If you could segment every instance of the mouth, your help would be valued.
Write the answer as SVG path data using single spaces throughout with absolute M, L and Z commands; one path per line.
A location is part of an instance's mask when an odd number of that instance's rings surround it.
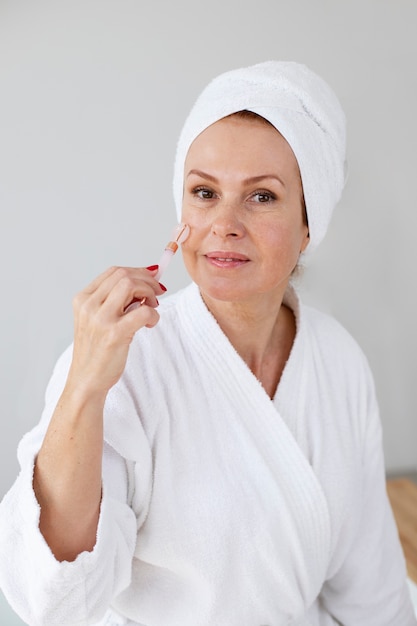
M 237 252 L 225 251 L 213 251 L 215 252 L 210 252 L 204 255 L 208 262 L 212 265 L 223 268 L 233 268 L 240 267 L 244 265 L 250 261 L 250 260 L 247 256 Z

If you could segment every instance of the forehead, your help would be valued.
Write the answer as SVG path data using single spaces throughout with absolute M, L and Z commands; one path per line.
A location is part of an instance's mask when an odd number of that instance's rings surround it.
M 266 120 L 256 115 L 243 117 L 239 114 L 225 117 L 210 125 L 199 134 L 190 145 L 185 162 L 185 170 L 193 162 L 207 162 L 215 166 L 230 169 L 233 165 L 251 167 L 263 167 L 284 169 L 289 173 L 299 174 L 298 164 L 291 148 L 287 141 L 275 127 Z

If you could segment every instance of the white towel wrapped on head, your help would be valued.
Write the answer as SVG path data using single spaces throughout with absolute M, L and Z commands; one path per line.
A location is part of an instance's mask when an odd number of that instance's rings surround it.
M 318 245 L 326 233 L 334 207 L 340 198 L 345 180 L 345 117 L 339 101 L 327 83 L 304 65 L 293 62 L 268 61 L 245 68 L 229 71 L 215 78 L 202 92 L 187 118 L 178 142 L 174 173 L 174 195 L 178 219 L 181 220 L 183 189 L 184 163 L 189 148 L 194 139 L 206 128 L 223 117 L 242 110 L 249 110 L 267 119 L 284 137 L 292 148 L 300 169 L 310 233 L 310 241 L 306 251 L 309 255 Z

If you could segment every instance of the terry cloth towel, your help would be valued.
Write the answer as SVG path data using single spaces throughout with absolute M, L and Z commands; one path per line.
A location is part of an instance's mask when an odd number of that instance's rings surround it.
M 304 254 L 309 256 L 322 240 L 327 230 L 333 210 L 340 198 L 345 182 L 345 117 L 338 99 L 325 81 L 304 65 L 293 62 L 268 61 L 245 68 L 229 71 L 215 78 L 202 92 L 188 116 L 178 141 L 174 172 L 173 188 L 178 219 L 181 220 L 183 189 L 184 163 L 189 148 L 194 139 L 206 128 L 223 117 L 241 110 L 249 110 L 262 116 L 275 126 L 288 142 L 296 157 L 300 170 L 310 231 L 310 241 Z

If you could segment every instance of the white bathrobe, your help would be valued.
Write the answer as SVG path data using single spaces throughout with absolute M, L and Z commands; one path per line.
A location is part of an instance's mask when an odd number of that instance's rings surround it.
M 364 355 L 346 331 L 333 319 L 299 303 L 291 289 L 286 300 L 297 316 L 297 336 L 273 402 L 228 341 L 202 301 L 195 284 L 178 293 L 160 302 L 161 320 L 154 329 L 142 329 L 134 338 L 124 376 L 109 393 L 105 409 L 105 441 L 102 502 L 96 547 L 70 563 L 55 560 L 38 529 L 39 509 L 31 485 L 34 457 L 63 386 L 71 357 L 71 349 L 59 360 L 47 392 L 46 406 L 40 425 L 22 439 L 19 450 L 22 472 L 0 506 L 0 584 L 13 608 L 32 626 L 141 624 L 147 626 L 407 626 L 416 625 L 406 587 L 404 561 L 386 495 L 380 424 L 372 379 Z

